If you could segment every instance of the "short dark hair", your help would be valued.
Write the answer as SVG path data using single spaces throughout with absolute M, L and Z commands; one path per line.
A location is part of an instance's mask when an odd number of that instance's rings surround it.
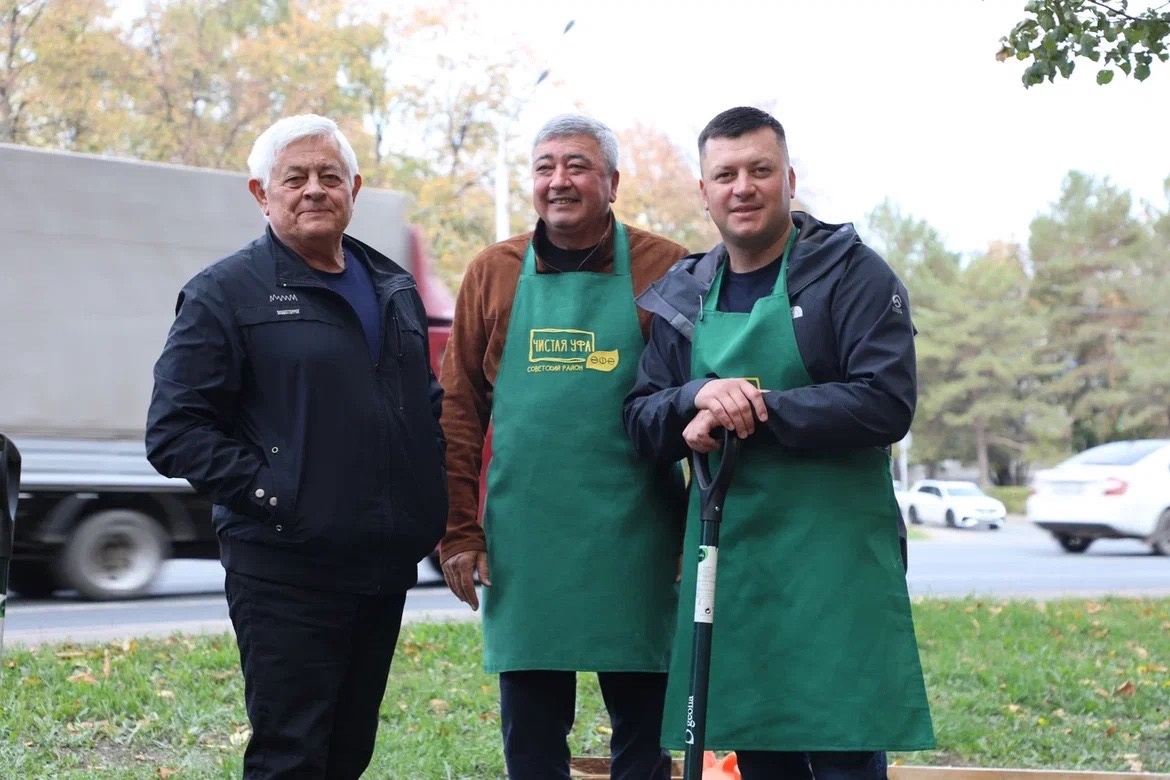
M 754 107 L 740 106 L 723 111 L 709 121 L 700 134 L 698 140 L 698 150 L 701 158 L 704 152 L 707 141 L 711 138 L 737 138 L 747 133 L 764 128 L 769 128 L 773 130 L 782 149 L 787 149 L 785 131 L 780 122 L 767 112 Z

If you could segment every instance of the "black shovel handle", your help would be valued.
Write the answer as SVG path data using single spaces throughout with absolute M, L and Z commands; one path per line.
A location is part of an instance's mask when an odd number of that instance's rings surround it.
M 722 428 L 721 459 L 713 475 L 711 471 L 709 453 L 692 452 L 692 473 L 699 491 L 700 505 L 700 519 L 719 522 L 722 514 L 722 504 L 738 461 L 740 439 L 733 430 Z
M 722 434 L 721 459 L 713 475 L 707 454 L 695 452 L 692 458 L 692 474 L 699 491 L 700 509 L 700 532 L 699 567 L 696 579 L 696 594 L 690 689 L 685 716 L 684 780 L 698 780 L 702 777 L 714 612 L 714 600 L 719 534 L 724 502 L 738 460 L 740 440 L 734 431 L 723 429 Z

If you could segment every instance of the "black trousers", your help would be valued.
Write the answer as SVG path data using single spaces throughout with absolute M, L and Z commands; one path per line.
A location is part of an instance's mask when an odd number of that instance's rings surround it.
M 887 780 L 887 757 L 885 752 L 857 752 L 853 751 L 800 753 L 791 752 L 737 751 L 737 762 L 743 780 Z
M 374 749 L 379 710 L 401 624 L 406 594 L 368 596 L 303 589 L 228 572 L 225 584 L 230 617 L 235 628 L 245 683 L 245 703 L 253 733 L 244 755 L 244 780 L 357 780 L 368 765 Z
M 567 739 L 575 718 L 576 673 L 563 671 L 515 671 L 500 673 L 501 714 L 504 754 L 509 780 L 568 780 L 570 757 Z M 670 780 L 670 755 L 659 746 L 667 675 L 654 673 L 602 672 L 597 676 L 611 722 L 611 777 L 615 780 Z

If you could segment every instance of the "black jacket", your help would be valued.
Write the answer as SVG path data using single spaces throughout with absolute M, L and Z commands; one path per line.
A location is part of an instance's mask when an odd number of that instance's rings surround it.
M 358 316 L 344 298 L 327 287 L 297 255 L 279 242 L 269 229 L 263 237 L 199 273 L 179 293 L 175 320 L 156 366 L 145 440 L 149 460 L 162 475 L 187 479 L 196 491 L 210 498 L 225 569 L 274 581 L 357 593 L 402 592 L 416 583 L 417 562 L 432 551 L 445 530 L 447 510 L 444 441 L 439 422 L 443 392 L 429 366 L 427 316 L 411 274 L 371 248 L 347 236 L 343 243 L 370 271 L 384 319 L 381 361 L 373 363 Z

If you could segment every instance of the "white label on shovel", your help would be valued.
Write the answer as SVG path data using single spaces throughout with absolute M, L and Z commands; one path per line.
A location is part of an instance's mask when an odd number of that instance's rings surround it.
M 696 583 L 695 615 L 694 622 L 713 623 L 713 618 L 715 602 L 715 595 L 718 548 L 709 546 L 700 546 Z

